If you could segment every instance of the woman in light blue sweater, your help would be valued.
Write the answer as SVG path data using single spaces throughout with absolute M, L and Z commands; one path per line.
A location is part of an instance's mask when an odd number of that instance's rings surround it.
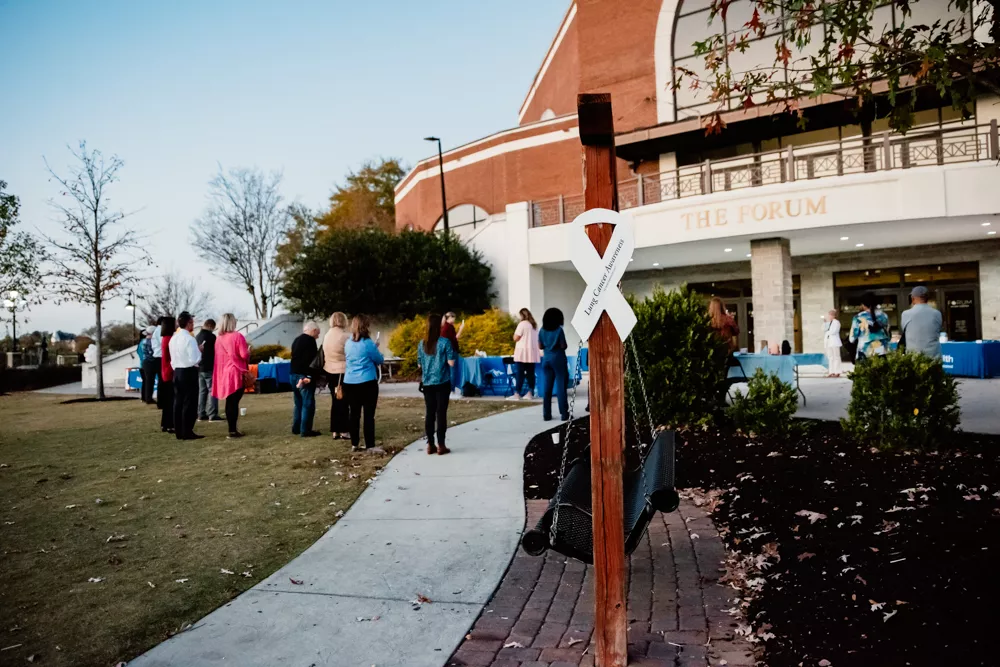
M 375 447 L 375 420 L 374 415 L 378 398 L 378 367 L 385 359 L 370 336 L 370 318 L 364 314 L 354 316 L 352 321 L 351 336 L 346 342 L 344 347 L 346 366 L 343 382 L 344 393 L 349 407 L 349 421 L 352 451 L 359 451 L 362 410 L 364 411 L 364 450 Z

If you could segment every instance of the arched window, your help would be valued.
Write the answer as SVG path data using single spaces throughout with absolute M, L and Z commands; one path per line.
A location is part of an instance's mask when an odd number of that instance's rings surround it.
M 472 204 L 462 204 L 448 210 L 449 224 L 449 231 L 462 240 L 467 240 L 474 236 L 489 220 L 490 216 L 484 209 Z M 435 232 L 443 232 L 443 216 L 438 219 L 433 228 Z
M 674 68 L 684 68 L 703 81 L 712 79 L 711 72 L 705 64 L 705 56 L 694 56 L 696 42 L 702 42 L 713 36 L 725 34 L 727 43 L 738 41 L 750 30 L 746 27 L 758 5 L 751 0 L 735 0 L 729 5 L 725 18 L 718 14 L 710 21 L 712 0 L 680 0 L 673 31 L 672 63 Z M 813 25 L 810 43 L 798 50 L 790 39 L 788 46 L 793 51 L 789 64 L 775 66 L 775 44 L 783 28 L 795 19 L 781 16 L 781 3 L 776 3 L 775 14 L 760 13 L 760 20 L 768 26 L 765 37 L 751 39 L 745 53 L 737 50 L 724 54 L 729 69 L 740 79 L 745 72 L 754 70 L 775 71 L 775 76 L 791 82 L 806 83 L 809 76 L 801 71 L 810 69 L 810 57 L 819 55 L 823 45 L 826 25 Z M 962 12 L 949 6 L 947 0 L 922 0 L 911 4 L 912 14 L 906 18 L 894 4 L 887 4 L 875 9 L 872 36 L 877 39 L 884 30 L 911 25 L 932 25 L 937 22 L 964 18 Z M 736 97 L 721 101 L 710 101 L 713 87 L 704 85 L 693 89 L 687 79 L 673 92 L 677 120 L 699 115 L 740 108 L 742 100 Z M 971 7 L 965 18 L 967 28 L 972 25 Z M 762 93 L 754 102 L 760 103 L 765 101 Z M 664 0 L 665 4 L 678 0 Z

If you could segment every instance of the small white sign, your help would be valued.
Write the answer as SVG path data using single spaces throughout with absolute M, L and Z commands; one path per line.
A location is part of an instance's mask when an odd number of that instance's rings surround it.
M 571 323 L 583 340 L 588 340 L 603 312 L 607 312 L 621 340 L 625 340 L 636 324 L 636 316 L 617 286 L 626 270 L 634 252 L 635 244 L 631 218 L 626 214 L 606 209 L 591 209 L 581 214 L 571 224 L 570 235 L 570 256 L 575 267 L 587 285 Z M 586 232 L 586 225 L 601 223 L 612 224 L 614 229 L 611 239 L 603 256 L 597 252 Z

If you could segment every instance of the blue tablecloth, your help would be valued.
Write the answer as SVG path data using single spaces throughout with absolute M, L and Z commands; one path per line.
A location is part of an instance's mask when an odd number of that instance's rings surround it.
M 278 385 L 291 385 L 290 376 L 291 362 L 282 362 L 278 363 L 262 363 L 258 364 L 258 380 L 269 378 L 274 378 Z
M 749 379 L 759 367 L 767 373 L 778 376 L 782 381 L 794 386 L 796 385 L 795 367 L 799 365 L 827 365 L 826 355 L 819 353 L 810 353 L 808 354 L 778 355 L 750 354 L 738 354 L 734 356 L 739 361 L 743 372 Z M 729 370 L 729 377 L 741 377 L 740 368 L 732 367 Z
M 981 343 L 973 342 L 946 342 L 941 344 L 943 362 L 945 371 L 955 376 L 987 378 L 1000 376 L 1000 341 L 982 341 Z
M 452 385 L 455 390 L 460 390 L 467 382 L 478 387 L 483 386 L 484 369 L 488 370 L 492 368 L 505 370 L 501 357 L 478 357 L 472 356 L 463 358 L 453 367 L 452 376 Z M 570 379 L 570 386 L 576 386 L 577 379 L 576 368 L 577 355 L 567 355 Z M 535 365 L 536 373 L 536 394 L 540 391 L 542 379 L 542 366 L 540 362 Z
M 127 380 L 127 384 L 128 388 L 136 390 L 141 389 L 142 383 L 142 376 L 139 368 L 128 369 Z

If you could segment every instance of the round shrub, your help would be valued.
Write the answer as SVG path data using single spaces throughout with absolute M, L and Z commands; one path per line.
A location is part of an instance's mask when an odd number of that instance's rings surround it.
M 417 363 L 418 347 L 426 334 L 427 322 L 426 316 L 417 316 L 400 323 L 393 331 L 389 339 L 389 347 L 395 355 L 401 358 L 399 374 L 405 376 L 415 376 L 419 370 Z
M 474 354 L 477 350 L 482 351 L 491 356 L 508 356 L 513 354 L 514 348 L 513 334 L 516 328 L 517 322 L 511 315 L 497 308 L 493 308 L 481 314 L 468 317 L 459 342 L 461 353 L 466 356 Z
M 716 336 L 711 327 L 707 308 L 701 297 L 684 285 L 678 290 L 666 292 L 657 286 L 652 296 L 640 301 L 633 297 L 629 299 L 637 317 L 637 324 L 631 334 L 636 346 L 654 421 L 660 425 L 703 425 L 711 422 L 718 411 L 725 391 L 725 362 L 728 353 L 727 344 Z
M 942 361 L 933 359 L 921 354 L 894 353 L 885 356 L 869 358 L 849 375 L 853 383 L 847 419 L 841 421 L 845 430 L 856 439 L 884 450 L 936 447 L 947 444 L 948 440 L 958 429 L 960 417 L 956 379 L 945 373 Z
M 747 394 L 744 396 L 738 388 L 735 392 L 733 402 L 726 410 L 726 415 L 735 427 L 747 433 L 768 436 L 776 436 L 787 435 L 798 429 L 799 423 L 792 420 L 797 409 L 797 397 L 795 388 L 777 377 L 758 368 L 748 382 Z

